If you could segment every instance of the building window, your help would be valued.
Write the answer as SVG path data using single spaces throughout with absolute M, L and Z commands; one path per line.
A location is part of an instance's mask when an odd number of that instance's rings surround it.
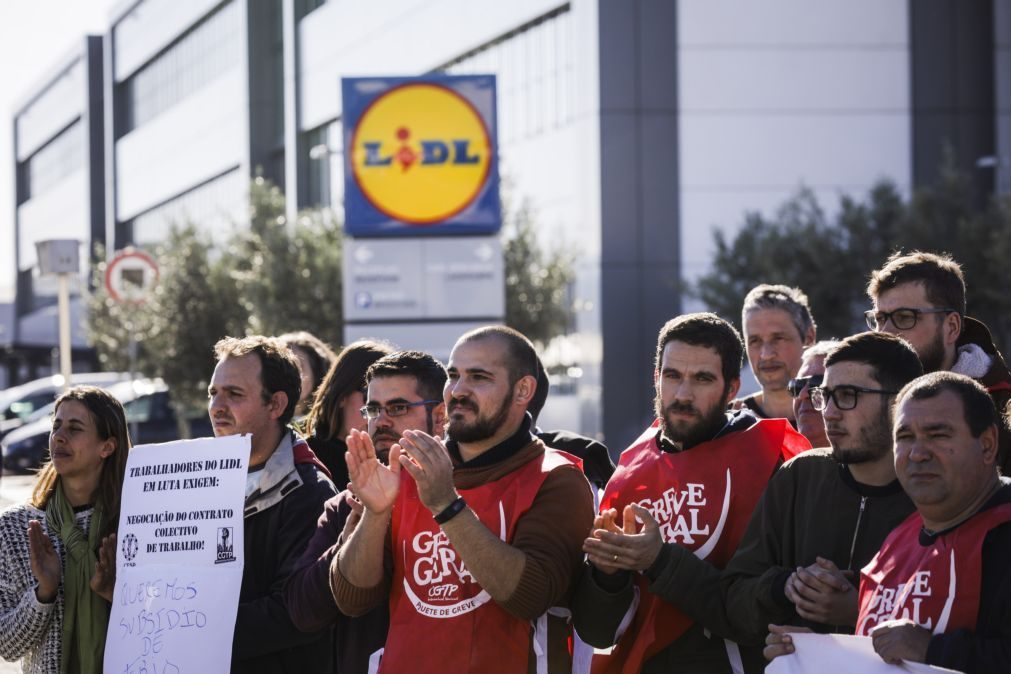
M 313 11 L 326 4 L 326 0 L 296 0 L 296 18 L 299 19 L 309 14 Z
M 245 198 L 248 182 L 239 170 L 233 170 L 195 188 L 137 216 L 124 224 L 121 230 L 126 241 L 139 246 L 148 246 L 164 241 L 172 228 L 192 225 L 199 231 L 207 235 L 216 243 L 222 243 L 236 226 L 248 221 L 248 215 L 244 210 Z
M 305 207 L 327 206 L 331 203 L 330 182 L 331 149 L 329 145 L 328 125 L 324 125 L 305 133 L 304 138 L 308 156 L 306 170 Z
M 575 70 L 573 29 L 570 6 L 565 4 L 443 65 L 436 70 L 453 75 L 495 73 L 497 77 L 497 90 L 499 114 L 499 141 L 502 145 L 535 137 L 568 125 L 572 122 L 574 93 Z
M 153 119 L 240 62 L 241 46 L 239 5 L 233 0 L 194 27 L 149 63 L 120 85 L 122 106 L 121 136 Z
M 85 167 L 83 128 L 78 119 L 24 162 L 21 168 L 22 192 L 19 196 L 19 203 L 40 195 L 70 174 Z

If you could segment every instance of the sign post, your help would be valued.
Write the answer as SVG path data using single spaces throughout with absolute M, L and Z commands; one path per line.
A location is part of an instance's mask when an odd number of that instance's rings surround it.
M 39 267 L 42 274 L 56 274 L 58 278 L 58 304 L 60 371 L 63 378 L 64 390 L 70 386 L 72 366 L 72 354 L 69 301 L 69 275 L 79 273 L 79 255 L 80 241 L 72 239 L 38 241 L 36 247 Z
M 501 227 L 498 163 L 495 77 L 491 75 L 457 76 L 432 75 L 419 77 L 351 78 L 342 79 L 345 180 L 345 231 L 350 237 L 345 245 L 344 272 L 345 339 L 365 335 L 390 338 L 425 332 L 432 339 L 454 341 L 461 331 L 483 324 L 502 322 L 505 311 L 503 257 L 497 234 Z
M 116 253 L 107 264 L 105 276 L 105 287 L 110 297 L 118 303 L 138 305 L 143 304 L 157 285 L 159 274 L 158 265 L 151 256 L 141 251 L 129 247 Z M 135 378 L 137 351 L 138 347 L 136 334 L 132 321 L 127 319 L 125 326 L 129 334 L 128 354 L 129 364 L 129 377 L 131 381 Z M 138 435 L 137 421 L 133 421 L 130 429 L 131 437 L 136 439 Z

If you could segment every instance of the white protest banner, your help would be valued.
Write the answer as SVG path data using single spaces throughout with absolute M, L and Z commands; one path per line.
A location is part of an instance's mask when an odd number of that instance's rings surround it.
M 232 642 L 243 568 L 243 506 L 250 447 L 250 436 L 230 436 L 134 447 L 129 454 L 124 482 L 117 542 L 117 576 L 105 650 L 104 671 L 110 674 L 189 674 L 230 671 Z
M 955 671 L 919 663 L 904 662 L 898 665 L 888 664 L 874 651 L 870 637 L 847 635 L 800 633 L 791 634 L 795 649 L 795 653 L 777 658 L 766 667 L 765 674 L 801 674 L 815 672 L 819 674 L 851 674 L 856 671 L 862 674 L 898 674 L 905 672 L 916 674 L 929 674 L 950 673 Z

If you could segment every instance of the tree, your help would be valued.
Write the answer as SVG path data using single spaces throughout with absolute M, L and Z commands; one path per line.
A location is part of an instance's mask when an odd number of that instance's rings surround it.
M 506 295 L 506 324 L 522 333 L 533 341 L 546 345 L 552 338 L 567 333 L 573 319 L 573 312 L 570 289 L 575 277 L 573 269 L 575 254 L 566 250 L 561 246 L 546 248 L 538 240 L 532 206 L 525 200 L 515 212 L 507 212 L 503 229 L 503 243 Z
M 917 189 L 907 203 L 892 183 L 884 180 L 874 185 L 863 202 L 844 195 L 834 222 L 829 222 L 810 190 L 802 189 L 769 219 L 757 213 L 746 214 L 744 225 L 731 240 L 718 230 L 714 235 L 716 248 L 712 271 L 699 279 L 693 292 L 718 314 L 738 321 L 745 293 L 758 283 L 782 283 L 799 287 L 808 294 L 821 337 L 843 337 L 865 329 L 862 314 L 870 305 L 864 289 L 870 272 L 882 265 L 891 252 L 918 250 L 949 253 L 964 266 L 968 291 L 968 313 L 988 323 L 998 344 L 1011 340 L 1011 297 L 1007 262 L 1011 253 L 1011 199 L 995 198 L 982 209 L 975 205 L 970 177 L 946 164 L 937 183 Z
M 205 407 L 207 384 L 215 364 L 212 349 L 215 342 L 226 335 L 277 334 L 294 330 L 307 330 L 335 345 L 343 340 L 342 282 L 342 229 L 331 211 L 319 210 L 300 213 L 294 224 L 286 221 L 283 192 L 260 177 L 250 186 L 250 223 L 238 226 L 217 249 L 194 223 L 172 228 L 165 241 L 153 251 L 160 268 L 160 281 L 152 296 L 144 305 L 122 305 L 109 298 L 104 288 L 105 262 L 93 269 L 93 293 L 89 301 L 89 333 L 104 368 L 126 370 L 129 366 L 129 346 L 131 335 L 138 339 L 136 370 L 144 375 L 163 378 L 169 388 L 180 420 Z M 538 243 L 530 207 L 526 204 L 507 218 L 504 246 L 508 323 L 543 344 L 568 330 L 572 313 L 568 293 L 573 279 L 572 254 L 559 249 L 545 249 Z
M 255 178 L 250 187 L 250 223 L 248 229 L 239 229 L 223 252 L 223 263 L 229 269 L 249 318 L 248 332 L 256 334 L 276 335 L 295 330 L 306 330 L 336 346 L 343 340 L 342 271 L 343 230 L 330 210 L 317 210 L 301 212 L 294 223 L 287 222 L 283 192 L 264 178 Z
M 213 344 L 226 335 L 243 334 L 249 316 L 238 300 L 237 288 L 221 261 L 210 256 L 210 241 L 199 234 L 193 224 L 171 229 L 167 239 L 153 251 L 160 267 L 160 280 L 150 298 L 142 305 L 121 304 L 114 301 L 104 289 L 105 262 L 96 265 L 93 274 L 95 291 L 89 299 L 89 333 L 103 367 L 125 371 L 129 366 L 129 343 L 132 336 L 137 340 L 136 371 L 147 376 L 162 378 L 169 388 L 183 438 L 190 434 L 185 419 L 201 411 L 205 405 L 207 384 L 214 367 Z

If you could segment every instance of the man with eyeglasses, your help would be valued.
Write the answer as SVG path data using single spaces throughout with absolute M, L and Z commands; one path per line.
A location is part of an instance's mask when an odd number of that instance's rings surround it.
M 451 352 L 443 398 L 447 408 L 446 439 L 410 429 L 390 450 L 388 467 L 380 462 L 368 436 L 355 431 L 348 437 L 350 481 L 364 508 L 360 521 L 341 546 L 330 568 L 330 586 L 339 609 L 352 616 L 361 613 L 389 601 L 390 628 L 378 671 L 382 673 L 421 672 L 572 672 L 565 620 L 553 620 L 554 608 L 566 603 L 582 560 L 581 543 L 593 520 L 592 490 L 574 458 L 549 449 L 533 435 L 528 408 L 537 388 L 537 355 L 528 338 L 506 326 L 488 326 L 463 334 Z
M 389 626 L 389 611 L 384 603 L 362 616 L 351 618 L 340 613 L 329 587 L 329 570 L 343 537 L 347 537 L 360 518 L 361 506 L 348 490 L 327 501 L 314 534 L 285 587 L 285 601 L 293 622 L 302 632 L 313 633 L 334 625 L 334 672 L 344 674 L 364 674 L 369 671 L 370 658 L 384 647 Z M 380 461 L 387 462 L 390 450 L 409 430 L 420 430 L 432 435 L 440 435 L 446 422 L 446 407 L 441 395 L 448 376 L 443 365 L 431 355 L 416 351 L 401 351 L 382 357 L 370 366 L 364 377 L 367 385 L 366 404 L 361 409 L 362 416 L 368 421 L 368 432 Z
M 795 378 L 790 380 L 787 389 L 793 401 L 795 424 L 798 431 L 807 438 L 814 448 L 823 447 L 829 445 L 821 412 L 815 409 L 810 400 L 810 389 L 822 384 L 825 368 L 824 363 L 827 353 L 838 344 L 833 340 L 824 340 L 816 343 L 804 351 L 800 368 Z
M 875 306 L 864 314 L 869 328 L 898 335 L 910 342 L 922 361 L 925 372 L 950 371 L 969 376 L 981 383 L 989 392 L 998 410 L 1004 410 L 1011 399 L 1011 374 L 988 329 L 984 324 L 966 315 L 966 290 L 962 268 L 951 256 L 915 251 L 908 254 L 894 253 L 882 268 L 872 273 L 866 292 Z M 999 440 L 999 465 L 1006 474 L 1011 469 L 1011 433 L 1002 428 Z
M 762 641 L 771 625 L 794 625 L 820 632 L 853 633 L 857 609 L 856 574 L 873 557 L 887 534 L 913 511 L 913 506 L 896 479 L 891 450 L 891 405 L 899 388 L 922 374 L 922 366 L 908 343 L 889 334 L 866 332 L 842 340 L 827 354 L 823 384 L 810 388 L 811 405 L 822 413 L 830 447 L 809 451 L 784 464 L 770 480 L 737 551 L 723 572 L 722 587 L 729 618 L 746 641 Z

